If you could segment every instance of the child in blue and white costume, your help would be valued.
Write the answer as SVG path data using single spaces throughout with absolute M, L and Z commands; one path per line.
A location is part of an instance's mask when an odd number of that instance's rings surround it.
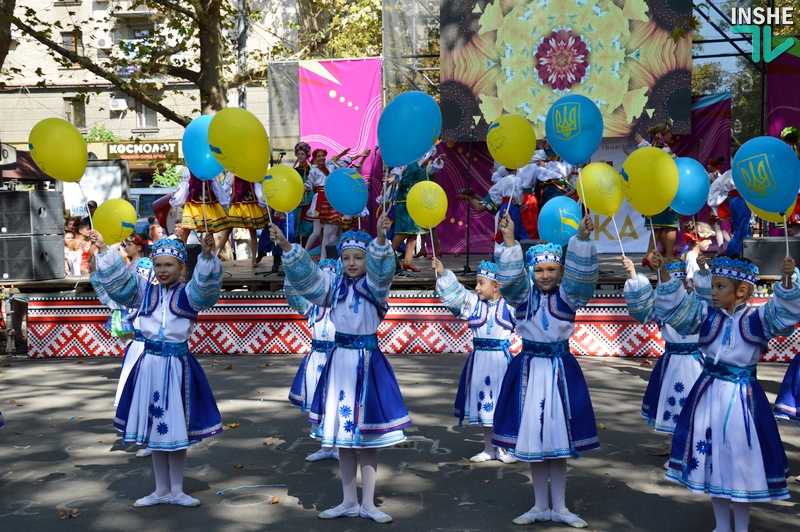
M 222 276 L 222 267 L 214 252 L 213 234 L 208 232 L 201 242 L 202 254 L 195 268 L 192 280 L 185 285 L 179 281 L 185 267 L 186 251 L 181 240 L 163 239 L 156 242 L 152 250 L 153 271 L 159 285 L 126 270 L 122 257 L 114 250 L 107 247 L 100 234 L 94 230 L 92 237 L 99 251 L 97 258 L 98 279 L 112 299 L 126 307 L 139 309 L 138 319 L 145 346 L 144 352 L 127 379 L 116 413 L 114 426 L 123 433 L 123 440 L 147 445 L 152 451 L 156 488 L 153 493 L 136 501 L 134 506 L 139 507 L 168 503 L 183 506 L 198 506 L 201 502 L 183 492 L 183 474 L 188 446 L 221 432 L 221 417 L 206 377 L 199 363 L 188 351 L 188 342 L 199 311 L 212 307 L 219 298 Z
M 730 257 L 713 259 L 710 275 L 703 265 L 694 278 L 695 290 L 711 290 L 713 306 L 686 293 L 681 282 L 674 278 L 658 285 L 656 297 L 657 315 L 683 334 L 699 334 L 699 344 L 705 357 L 705 366 L 688 397 L 675 429 L 667 478 L 684 486 L 694 493 L 710 494 L 716 521 L 716 531 L 731 531 L 730 506 L 732 502 L 736 530 L 748 530 L 750 503 L 790 498 L 787 487 L 788 464 L 769 402 L 756 376 L 756 364 L 766 350 L 768 339 L 791 332 L 800 318 L 800 288 L 793 286 L 790 277 L 794 269 L 794 261 L 788 255 L 781 264 L 785 279 L 775 286 L 773 299 L 758 308 L 746 306 L 757 282 L 758 268 L 748 261 Z M 668 279 L 664 268 L 659 268 L 662 280 Z M 657 266 L 661 266 L 661 256 L 655 255 Z
M 301 408 L 302 412 L 306 412 L 310 409 L 318 382 L 330 354 L 334 347 L 335 327 L 329 317 L 329 312 L 327 308 L 315 305 L 294 291 L 288 279 L 283 282 L 288 305 L 308 319 L 308 324 L 311 331 L 311 350 L 303 359 L 294 378 L 289 395 L 289 400 L 292 404 Z M 331 458 L 338 459 L 338 453 L 331 446 L 323 445 L 319 450 L 306 456 L 306 461 L 315 461 Z M 337 263 L 331 259 L 324 259 L 319 264 L 320 270 L 335 271 Z
M 411 421 L 392 368 L 378 346 L 376 331 L 388 309 L 387 303 L 395 269 L 395 255 L 385 236 L 392 222 L 385 214 L 378 219 L 378 236 L 374 239 L 363 231 L 349 231 L 343 234 L 338 245 L 339 259 L 336 272 L 320 270 L 302 247 L 288 243 L 278 226 L 270 224 L 271 239 L 284 250 L 284 269 L 293 289 L 313 304 L 330 308 L 330 318 L 336 327 L 335 346 L 329 357 L 316 389 L 309 416 L 312 426 L 311 437 L 320 438 L 322 444 L 339 448 L 343 495 L 342 504 L 319 513 L 321 519 L 362 516 L 380 523 L 389 523 L 393 518 L 376 508 L 374 502 L 377 468 L 377 448 L 392 446 L 406 439 L 403 430 Z M 362 502 L 359 507 L 356 487 L 357 451 L 361 449 Z
M 506 215 L 500 223 L 505 245 L 495 247 L 501 293 L 508 303 L 516 307 L 517 331 L 523 342 L 522 351 L 512 362 L 506 373 L 496 407 L 494 421 L 493 444 L 507 448 L 519 460 L 529 462 L 536 504 L 528 511 L 512 521 L 519 525 L 551 520 L 580 528 L 588 526 L 584 520 L 568 510 L 565 502 L 566 486 L 566 457 L 579 457 L 579 452 L 597 448 L 599 444 L 595 419 L 587 384 L 577 360 L 570 352 L 569 338 L 573 334 L 576 311 L 589 303 L 595 289 L 598 273 L 596 248 L 590 240 L 593 224 L 588 214 L 580 223 L 578 234 L 570 238 L 566 260 L 562 266 L 563 249 L 557 244 L 541 244 L 531 247 L 524 256 L 520 244 L 514 241 L 512 219 Z M 552 496 L 552 511 L 547 493 Z
M 703 358 L 699 348 L 697 334 L 683 335 L 679 333 L 670 325 L 657 320 L 655 305 L 655 292 L 648 278 L 636 273 L 635 266 L 629 258 L 623 257 L 623 266 L 630 276 L 625 282 L 624 293 L 629 315 L 641 324 L 656 322 L 665 344 L 665 349 L 653 368 L 642 402 L 641 414 L 656 431 L 673 435 L 677 421 L 692 387 L 703 369 Z M 666 264 L 665 268 L 671 278 L 679 279 L 686 283 L 687 275 L 687 266 L 685 262 L 677 260 Z M 694 294 L 710 303 L 710 287 L 703 287 Z M 669 460 L 663 466 L 668 469 Z
M 473 336 L 473 349 L 468 357 L 462 372 L 455 401 L 455 416 L 461 421 L 466 418 L 469 424 L 483 426 L 484 450 L 470 458 L 470 462 L 482 462 L 497 459 L 505 463 L 513 463 L 518 461 L 503 448 L 495 448 L 492 444 L 492 431 L 495 406 L 506 370 L 511 362 L 510 339 L 515 327 L 514 309 L 508 305 L 500 295 L 496 264 L 484 260 L 478 267 L 475 292 L 470 291 L 458 281 L 452 271 L 446 270 L 440 260 L 434 256 L 432 264 L 437 275 L 436 290 L 444 305 L 458 318 L 467 320 Z

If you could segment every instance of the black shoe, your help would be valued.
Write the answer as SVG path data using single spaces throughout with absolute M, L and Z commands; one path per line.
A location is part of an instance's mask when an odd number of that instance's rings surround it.
M 262 259 L 265 255 L 266 254 L 261 251 L 258 251 L 256 256 L 255 263 L 258 264 L 259 264 Z

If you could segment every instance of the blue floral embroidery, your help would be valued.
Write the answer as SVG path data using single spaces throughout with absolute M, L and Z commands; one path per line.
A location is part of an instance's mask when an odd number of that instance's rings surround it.
M 663 421 L 668 421 L 672 418 L 672 414 L 669 410 L 665 410 L 663 414 Z
M 690 471 L 694 471 L 695 470 L 699 467 L 699 463 L 697 459 L 693 456 L 688 460 L 687 466 Z
M 344 418 L 349 418 L 352 413 L 351 407 L 348 405 L 342 405 L 340 408 L 340 415 Z
M 149 404 L 149 415 L 157 419 L 162 417 L 164 413 L 164 411 L 162 407 L 151 404 L 150 406 Z
M 494 403 L 486 401 L 483 406 L 483 410 L 488 413 L 492 412 L 493 408 L 493 404 Z
M 483 401 L 485 399 L 485 395 L 484 391 L 479 391 L 479 392 L 478 396 L 480 401 Z
M 710 441 L 712 437 L 712 432 L 710 427 L 708 427 L 705 434 L 706 440 L 708 440 Z
M 682 409 L 685 405 L 687 399 L 686 397 L 682 397 L 681 399 L 680 397 L 679 404 Z
M 679 381 L 674 384 L 674 388 L 675 392 L 679 393 L 679 394 L 683 392 L 685 388 L 684 384 L 681 382 Z
M 669 398 L 668 396 L 667 402 L 670 407 L 674 407 L 676 404 L 676 400 L 674 396 L 670 396 Z
M 711 450 L 711 446 L 710 442 L 706 442 L 705 440 L 701 440 L 696 443 L 696 451 L 703 455 L 710 454 Z
M 489 390 L 489 398 L 492 399 L 493 399 L 493 391 L 491 390 Z
M 482 403 L 480 400 L 477 404 L 477 409 L 479 412 L 482 408 Z
M 355 428 L 355 425 L 352 420 L 347 420 L 344 425 L 344 430 L 348 433 L 353 433 Z
M 679 418 L 679 414 L 676 413 L 672 415 L 672 421 L 676 423 L 677 423 Z
M 317 373 L 321 373 L 322 372 L 324 368 L 324 364 L 318 364 L 317 369 L 316 367 Z
M 164 435 L 166 435 L 169 431 L 168 426 L 166 423 L 162 422 L 163 423 L 159 423 L 156 429 L 159 434 L 163 436 Z
M 153 401 L 154 403 L 159 401 L 160 399 L 160 393 L 157 391 L 155 391 L 153 395 Z
M 489 375 L 487 375 L 484 379 L 484 383 L 486 386 L 490 386 L 491 384 L 491 379 Z
M 345 397 L 345 393 L 344 390 L 340 390 L 339 395 L 339 401 L 343 401 Z

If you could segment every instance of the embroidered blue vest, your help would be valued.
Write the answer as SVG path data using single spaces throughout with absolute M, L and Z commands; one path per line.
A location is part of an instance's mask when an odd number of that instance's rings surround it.
M 742 315 L 739 321 L 739 332 L 744 340 L 748 343 L 761 349 L 766 351 L 768 342 L 757 309 L 750 307 L 742 311 Z M 717 308 L 710 307 L 710 312 L 702 324 L 699 333 L 698 344 L 703 347 L 710 345 L 716 339 L 723 327 L 725 320 L 735 318 L 727 316 Z
M 378 302 L 369 289 L 366 276 L 363 276 L 350 283 L 347 278 L 337 281 L 338 285 L 332 299 L 337 301 L 344 300 L 347 295 L 348 285 L 351 285 L 357 294 L 363 299 L 375 306 L 382 321 L 389 309 L 388 304 L 384 303 L 382 304 Z
M 575 322 L 576 311 L 567 300 L 562 297 L 559 289 L 553 293 L 545 295 L 549 311 L 552 316 L 562 321 Z M 515 317 L 518 322 L 526 320 L 530 298 L 516 307 Z M 532 282 L 531 283 L 531 290 L 537 290 Z
M 513 331 L 515 327 L 515 320 L 512 314 L 512 309 L 504 300 L 500 300 L 494 309 L 494 322 L 506 330 Z M 489 310 L 491 307 L 489 301 L 480 301 L 471 315 L 467 320 L 469 328 L 474 329 L 481 327 L 487 322 Z
M 198 316 L 198 312 L 192 308 L 186 293 L 186 285 L 180 283 L 168 294 L 169 300 L 168 304 L 170 312 L 177 316 L 188 319 L 197 320 Z M 145 316 L 152 315 L 158 306 L 161 294 L 160 285 L 151 285 L 147 286 L 147 291 L 144 297 L 142 306 L 139 314 Z

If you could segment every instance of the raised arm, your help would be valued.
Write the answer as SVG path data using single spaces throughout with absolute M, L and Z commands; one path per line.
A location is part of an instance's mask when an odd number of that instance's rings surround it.
M 575 309 L 586 306 L 593 295 L 596 287 L 598 276 L 598 270 L 597 253 L 594 244 L 590 239 L 594 227 L 590 215 L 586 214 L 580 223 L 579 232 L 570 239 L 564 263 L 564 272 L 560 289 L 564 297 L 572 304 Z
M 795 270 L 795 263 L 791 257 L 787 256 L 784 260 L 782 266 L 783 280 L 774 285 L 774 295 L 772 299 L 758 309 L 759 315 L 764 325 L 764 329 L 770 338 L 777 336 L 787 336 L 793 331 L 795 326 L 800 320 L 800 286 L 792 282 L 791 277 Z
M 498 278 L 501 294 L 508 303 L 514 306 L 527 302 L 530 290 L 530 281 L 521 246 L 514 238 L 514 224 L 507 211 L 498 225 L 503 236 L 503 244 L 495 247 L 495 254 L 498 265 Z
M 388 303 L 389 294 L 396 267 L 395 255 L 391 245 L 386 239 L 386 234 L 392 223 L 390 218 L 384 213 L 378 220 L 378 235 L 370 244 L 367 251 L 367 284 L 371 292 L 379 302 Z
M 213 253 L 214 245 L 213 233 L 208 232 L 201 241 L 202 253 L 197 262 L 191 279 L 185 288 L 187 296 L 192 307 L 198 311 L 213 307 L 219 299 L 222 283 L 223 270 L 218 257 Z

